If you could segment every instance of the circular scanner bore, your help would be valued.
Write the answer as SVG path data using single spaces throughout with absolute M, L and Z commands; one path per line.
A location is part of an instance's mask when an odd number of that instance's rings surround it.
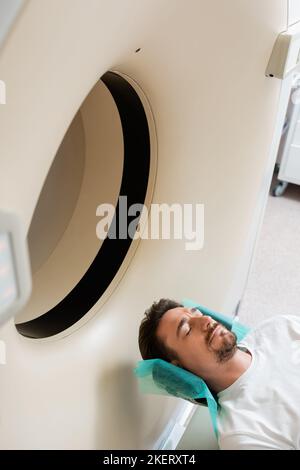
M 143 103 L 131 83 L 122 76 L 114 72 L 106 72 L 93 88 L 76 114 L 63 139 L 44 183 L 32 220 L 28 235 L 28 239 L 33 277 L 33 288 L 30 300 L 17 319 L 16 328 L 22 335 L 33 338 L 43 338 L 58 334 L 70 327 L 82 318 L 100 299 L 114 280 L 132 244 L 132 239 L 106 238 L 100 241 L 96 235 L 96 207 L 103 202 L 113 204 L 116 209 L 114 222 L 118 228 L 118 200 L 120 195 L 127 197 L 127 206 L 138 203 L 144 204 L 148 186 L 151 154 L 148 122 Z M 133 220 L 128 216 L 128 224 Z

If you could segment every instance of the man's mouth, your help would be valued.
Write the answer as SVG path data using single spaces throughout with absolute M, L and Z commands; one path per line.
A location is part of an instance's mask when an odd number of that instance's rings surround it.
M 211 332 L 209 334 L 208 341 L 208 345 L 210 344 L 214 336 L 217 329 L 220 329 L 218 328 L 222 326 L 218 323 L 216 323 L 213 327 Z

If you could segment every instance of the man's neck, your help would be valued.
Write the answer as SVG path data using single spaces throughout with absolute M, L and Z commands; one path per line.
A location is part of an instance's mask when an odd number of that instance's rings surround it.
M 206 382 L 211 390 L 213 390 L 216 394 L 227 388 L 231 385 L 247 370 L 251 363 L 252 357 L 250 353 L 239 349 L 237 349 L 233 357 L 224 363 L 218 365 L 217 370 L 214 371 L 213 377 L 206 379 Z

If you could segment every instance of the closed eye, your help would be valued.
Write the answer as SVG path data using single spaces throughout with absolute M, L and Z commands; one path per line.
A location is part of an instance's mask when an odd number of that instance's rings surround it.
M 190 333 L 192 329 L 191 326 L 186 334 L 187 337 Z

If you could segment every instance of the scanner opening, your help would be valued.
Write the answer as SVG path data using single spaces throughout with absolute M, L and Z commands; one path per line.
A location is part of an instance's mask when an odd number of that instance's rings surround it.
M 115 278 L 132 244 L 132 239 L 112 239 L 108 237 L 100 241 L 96 235 L 96 207 L 102 203 L 111 203 L 116 207 L 115 218 L 118 218 L 118 201 L 120 195 L 126 196 L 128 205 L 145 202 L 149 180 L 151 153 L 149 125 L 143 102 L 132 84 L 121 75 L 115 72 L 108 72 L 103 75 L 90 92 L 77 112 L 60 145 L 44 183 L 32 220 L 28 234 L 28 240 L 33 277 L 33 288 L 31 298 L 17 319 L 16 327 L 19 333 L 30 338 L 46 338 L 60 333 L 73 325 L 86 315 L 105 293 Z

